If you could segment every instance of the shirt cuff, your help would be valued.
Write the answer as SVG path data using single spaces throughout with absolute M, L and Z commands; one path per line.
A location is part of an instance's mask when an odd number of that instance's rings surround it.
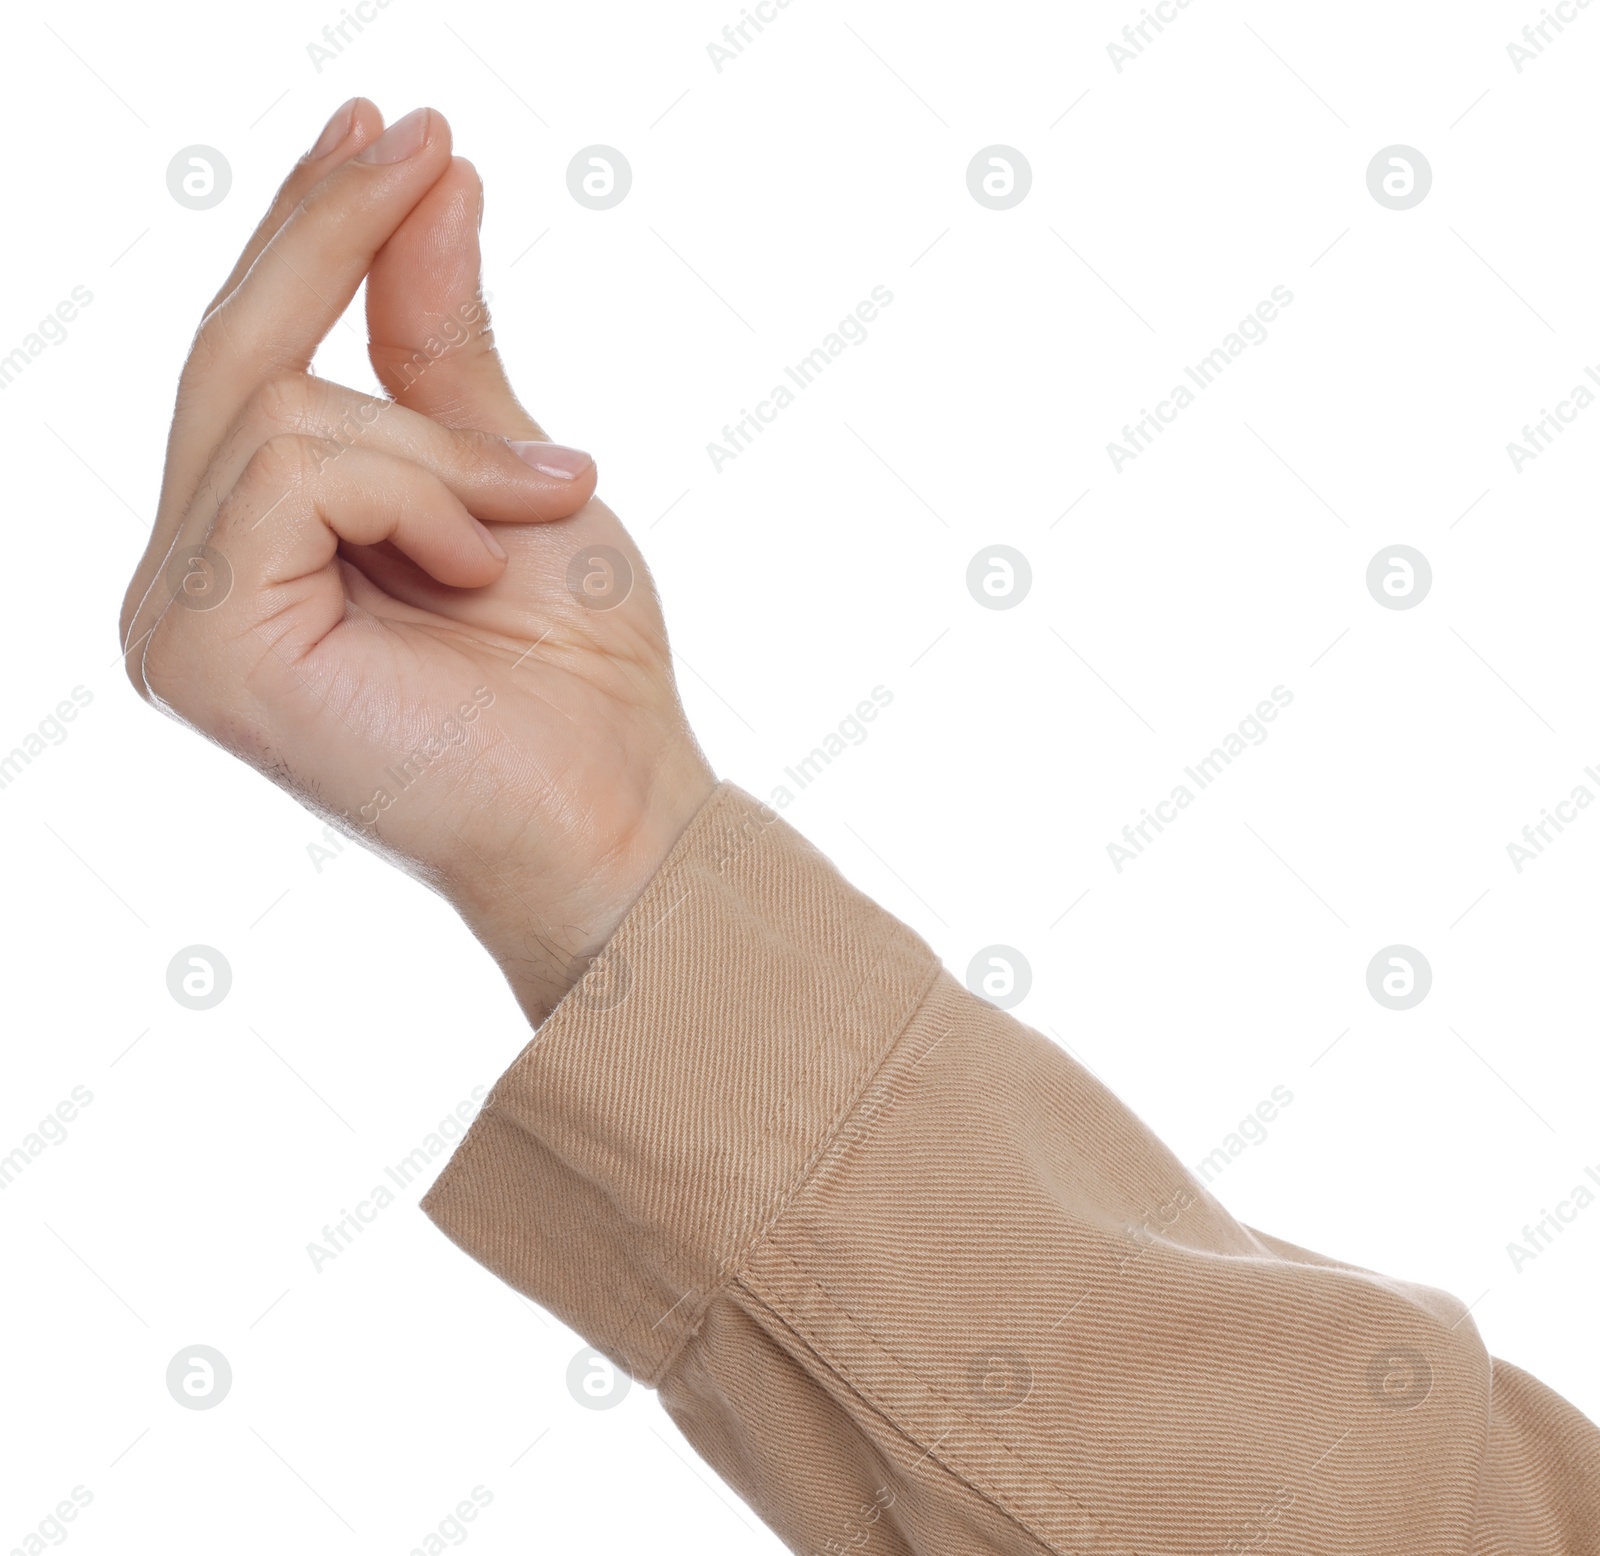
M 920 937 L 847 882 L 824 855 L 766 805 L 726 781 L 708 798 L 608 944 L 503 1075 L 421 1208 L 465 1252 L 577 1331 L 629 1375 L 653 1387 L 700 1324 L 707 1307 L 797 1192 L 895 1044 L 938 975 L 939 961 Z

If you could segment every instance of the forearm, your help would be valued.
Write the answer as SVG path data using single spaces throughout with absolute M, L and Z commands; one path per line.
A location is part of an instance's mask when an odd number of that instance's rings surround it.
M 796 1550 L 871 1549 L 934 1556 L 983 1550 L 1219 1553 L 1276 1540 L 1280 1549 L 1357 1556 L 1436 1548 L 1556 1556 L 1600 1548 L 1600 1431 L 1531 1378 L 1496 1393 L 1493 1366 L 1463 1304 L 1445 1293 L 1327 1259 L 1236 1221 L 1136 1116 L 1056 1045 L 961 987 L 920 937 L 850 885 L 801 835 L 738 788 L 722 784 L 694 817 L 613 936 L 600 963 L 542 1027 L 500 1082 L 423 1207 L 459 1245 L 652 1387 L 696 1447 Z

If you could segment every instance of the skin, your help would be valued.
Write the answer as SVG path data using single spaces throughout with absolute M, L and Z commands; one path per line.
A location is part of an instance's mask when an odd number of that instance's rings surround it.
M 386 133 L 378 108 L 360 98 L 336 112 L 317 147 L 295 166 L 202 319 L 180 378 L 157 519 L 124 601 L 120 626 L 129 676 L 141 696 L 244 760 L 450 901 L 503 968 L 531 1021 L 542 1021 L 610 936 L 717 781 L 684 720 L 658 599 L 643 559 L 614 513 L 596 498 L 594 462 L 551 444 L 511 391 L 480 297 L 481 182 L 471 163 L 454 155 L 444 116 L 424 108 L 396 124 L 372 161 L 358 157 Z M 373 398 L 312 375 L 309 361 L 365 280 L 370 358 L 389 398 Z M 597 545 L 614 548 L 632 568 L 632 588 L 614 608 L 592 609 L 569 585 L 569 565 Z M 545 445 L 529 451 L 551 474 L 518 457 L 511 440 Z M 577 572 L 604 585 L 604 565 L 584 560 Z

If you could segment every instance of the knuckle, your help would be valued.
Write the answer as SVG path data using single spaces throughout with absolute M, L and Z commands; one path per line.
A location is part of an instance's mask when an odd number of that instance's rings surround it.
M 298 373 L 280 373 L 266 379 L 252 396 L 252 407 L 257 416 L 269 424 L 281 427 L 299 426 L 311 411 L 310 382 L 306 375 Z
M 337 420 L 330 419 L 330 433 L 341 446 L 352 446 L 362 441 L 370 433 L 379 428 L 393 416 L 395 408 L 393 401 L 360 396 L 345 405 Z
M 228 318 L 224 302 L 214 302 L 202 318 L 191 341 L 188 364 L 191 369 L 202 375 L 209 374 L 227 353 Z
M 280 432 L 269 436 L 252 455 L 239 486 L 267 485 L 287 489 L 298 488 L 314 477 L 321 467 L 322 440 L 297 434 Z
M 481 476 L 486 468 L 491 469 L 497 464 L 504 465 L 510 452 L 506 438 L 476 429 L 461 428 L 453 430 L 449 448 L 459 473 L 466 476 Z M 511 455 L 514 468 L 520 472 L 525 468 Z

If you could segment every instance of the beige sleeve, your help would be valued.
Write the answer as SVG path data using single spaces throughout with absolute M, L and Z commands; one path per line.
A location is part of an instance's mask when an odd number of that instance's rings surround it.
M 740 789 L 723 783 L 695 818 L 605 951 L 501 1079 L 423 1207 L 466 1252 L 576 1330 L 659 1398 L 695 1448 L 791 1548 L 808 1556 L 1049 1552 L 1120 1556 L 1224 1556 L 1255 1550 L 1347 1556 L 1600 1556 L 1600 1431 L 1550 1389 L 1488 1356 L 1466 1308 L 1447 1294 L 1326 1259 L 1238 1223 L 1136 1117 L 1058 1046 L 962 988 L 917 935 L 851 886 L 800 834 Z

